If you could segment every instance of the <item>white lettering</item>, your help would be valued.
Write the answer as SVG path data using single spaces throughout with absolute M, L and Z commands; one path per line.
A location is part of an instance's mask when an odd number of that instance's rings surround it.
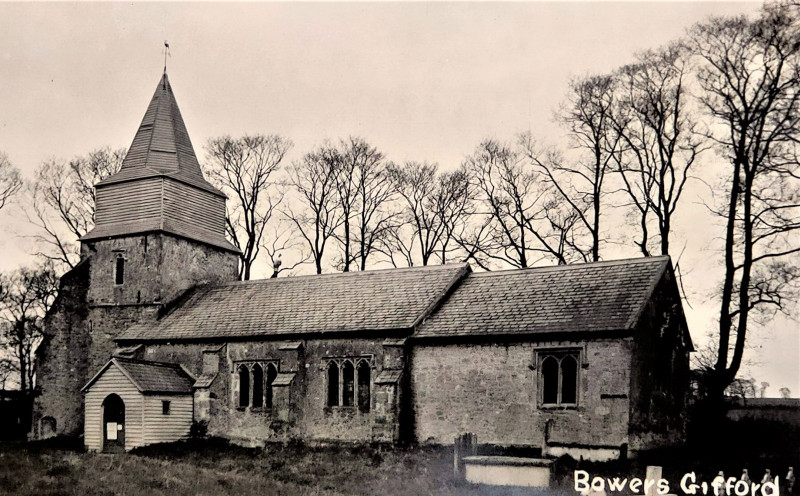
M 589 486 L 588 482 L 589 480 L 589 473 L 585 471 L 581 470 L 576 470 L 574 473 L 574 490 L 578 492 L 585 492 L 589 490 Z
M 614 479 L 609 481 L 609 489 L 612 491 L 622 491 L 627 483 L 628 479 L 627 478 L 623 479 L 622 479 L 621 483 L 619 477 L 615 477 Z
M 599 477 L 594 477 L 592 480 L 591 487 L 592 491 L 599 492 L 604 492 L 605 490 L 605 481 L 603 478 Z
M 740 481 L 737 481 L 734 487 L 735 494 L 738 496 L 746 496 L 749 492 L 749 488 L 747 483 L 743 480 L 738 480 Z
M 779 481 L 779 476 L 775 476 L 774 482 L 767 482 L 763 483 L 763 488 L 762 486 L 761 492 L 763 496 L 768 496 L 772 494 L 776 495 L 776 496 L 780 494 Z
M 645 494 L 650 495 L 651 493 L 651 489 L 657 482 L 656 480 L 652 479 L 645 479 L 644 484 L 644 490 Z
M 696 480 L 696 476 L 694 472 L 692 472 L 684 475 L 680 483 L 681 490 L 686 494 L 696 494 L 698 486 L 695 484 Z M 687 486 L 687 482 L 691 482 L 691 484 Z

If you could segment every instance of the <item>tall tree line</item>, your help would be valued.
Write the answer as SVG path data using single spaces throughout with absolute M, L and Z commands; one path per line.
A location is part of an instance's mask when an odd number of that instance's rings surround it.
M 361 136 L 324 142 L 293 160 L 287 159 L 293 142 L 277 135 L 224 136 L 207 141 L 206 177 L 228 194 L 227 236 L 241 250 L 239 278 L 250 279 L 259 262 L 271 264 L 275 276 L 309 263 L 315 272 L 363 270 L 380 265 L 405 266 L 467 261 L 485 270 L 602 260 L 606 244 L 625 242 L 644 256 L 675 255 L 672 240 L 677 212 L 685 208 L 686 186 L 707 163 L 723 164 L 718 188 L 707 202 L 723 226 L 724 276 L 716 296 L 720 304 L 716 361 L 708 372 L 718 395 L 739 371 L 749 329 L 756 323 L 765 323 L 777 312 L 789 313 L 798 295 L 800 191 L 797 149 L 800 136 L 800 33 L 798 7 L 788 3 L 770 3 L 753 20 L 744 16 L 711 18 L 696 25 L 682 40 L 635 55 L 631 63 L 611 72 L 573 78 L 555 115 L 565 138 L 565 148 L 545 146 L 529 133 L 483 140 L 456 165 L 421 161 L 393 162 Z M 79 257 L 76 240 L 93 227 L 94 183 L 118 171 L 124 151 L 103 149 L 69 161 L 51 160 L 41 165 L 32 183 L 24 187 L 5 156 L 0 154 L 0 208 L 18 190 L 30 193 L 26 212 L 38 228 L 37 254 L 53 262 L 56 273 L 74 266 Z M 623 215 L 630 220 L 625 239 L 615 235 L 611 219 Z

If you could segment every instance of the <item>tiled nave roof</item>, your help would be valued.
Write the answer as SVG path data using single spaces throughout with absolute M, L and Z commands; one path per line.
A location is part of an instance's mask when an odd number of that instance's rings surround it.
M 657 257 L 480 273 L 472 273 L 467 264 L 461 264 L 281 278 L 200 287 L 192 291 L 166 316 L 155 322 L 133 325 L 117 339 L 121 342 L 205 340 L 226 340 L 232 338 L 287 338 L 292 335 L 361 332 L 404 331 L 413 338 L 430 338 L 454 336 L 479 336 L 631 330 L 636 326 L 642 310 L 669 266 L 669 257 Z

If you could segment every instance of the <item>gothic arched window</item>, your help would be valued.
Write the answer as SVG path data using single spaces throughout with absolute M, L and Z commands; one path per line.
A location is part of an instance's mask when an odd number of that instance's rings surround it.
M 558 360 L 552 356 L 547 356 L 542 361 L 541 372 L 543 392 L 542 401 L 545 404 L 557 404 L 558 400 L 558 385 L 559 367 Z
M 248 368 L 244 365 L 240 365 L 238 369 L 239 389 L 239 406 L 243 408 L 249 406 L 250 388 L 250 377 Z
M 357 370 L 358 396 L 358 407 L 361 412 L 368 412 L 370 409 L 370 390 L 371 384 L 370 375 L 371 371 L 368 361 L 361 360 L 358 365 Z
M 260 364 L 254 364 L 252 371 L 253 388 L 252 406 L 255 408 L 260 408 L 264 406 L 264 381 L 263 370 Z
M 273 406 L 273 392 L 272 385 L 274 381 L 277 376 L 277 369 L 274 364 L 270 363 L 267 367 L 266 390 L 266 396 L 265 407 L 271 409 Z
M 328 363 L 327 372 L 327 406 L 339 406 L 339 368 L 337 362 L 332 361 Z
M 540 366 L 539 371 L 539 383 L 541 387 L 541 404 L 547 406 L 575 406 L 578 402 L 579 370 L 579 351 L 541 351 L 539 355 Z
M 578 367 L 576 358 L 572 355 L 565 355 L 561 361 L 561 393 L 560 404 L 573 404 L 577 403 L 577 381 Z
M 348 407 L 354 405 L 354 368 L 352 362 L 346 360 L 343 365 L 342 370 L 343 393 L 342 398 L 342 406 Z

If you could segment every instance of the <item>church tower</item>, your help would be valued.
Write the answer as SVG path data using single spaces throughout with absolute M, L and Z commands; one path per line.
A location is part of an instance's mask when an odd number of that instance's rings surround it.
M 93 259 L 88 295 L 93 343 L 89 370 L 98 370 L 107 361 L 114 349 L 113 338 L 133 323 L 156 317 L 158 310 L 195 284 L 236 280 L 238 250 L 225 239 L 225 195 L 208 183 L 204 178 L 166 73 L 164 72 L 119 172 L 96 184 L 95 228 L 80 239 L 83 256 Z
M 119 171 L 95 185 L 95 228 L 81 238 L 81 263 L 62 278 L 62 292 L 46 320 L 47 340 L 38 354 L 40 397 L 37 403 L 34 428 L 42 437 L 43 418 L 46 430 L 59 434 L 78 433 L 82 427 L 82 400 L 80 389 L 115 351 L 114 338 L 132 324 L 158 318 L 159 312 L 191 287 L 198 284 L 226 282 L 237 279 L 238 251 L 225 237 L 225 195 L 205 181 L 165 70 Z

